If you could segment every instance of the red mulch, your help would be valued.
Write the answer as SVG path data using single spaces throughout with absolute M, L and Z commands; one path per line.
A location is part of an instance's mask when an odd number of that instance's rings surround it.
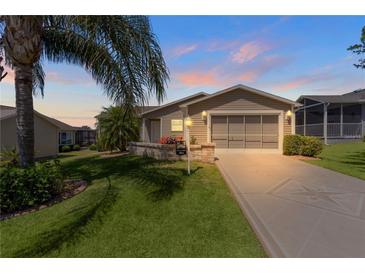
M 83 180 L 77 179 L 79 180 L 66 180 L 64 181 L 65 185 L 63 190 L 62 193 L 57 196 L 46 203 L 44 204 L 22 210 L 16 211 L 11 213 L 3 214 L 0 215 L 0 220 L 3 220 L 18 216 L 25 215 L 51 206 L 62 201 L 72 197 L 80 193 L 85 190 L 87 186 L 87 182 Z

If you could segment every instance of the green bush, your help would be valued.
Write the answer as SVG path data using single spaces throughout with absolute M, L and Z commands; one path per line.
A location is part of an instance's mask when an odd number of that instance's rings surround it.
M 89 147 L 89 150 L 97 150 L 97 146 L 95 144 L 91 144 Z
M 65 145 L 61 147 L 61 151 L 64 152 L 70 152 L 71 151 L 71 147 L 67 145 Z
M 323 144 L 321 140 L 319 138 L 315 137 L 307 136 L 302 137 L 301 155 L 305 156 L 309 156 L 312 157 L 317 155 L 321 152 L 323 148 Z
M 1 213 L 7 213 L 42 204 L 60 193 L 63 187 L 63 176 L 61 167 L 58 160 L 50 162 L 37 163 L 33 166 L 28 168 L 21 168 L 14 166 L 8 166 L 0 168 L 0 209 Z
M 304 136 L 296 135 L 286 135 L 285 137 L 284 135 L 283 150 L 283 154 L 286 155 L 299 155 L 301 151 L 302 141 Z
M 76 144 L 73 146 L 73 150 L 75 151 L 79 151 L 80 149 L 80 145 Z
M 319 154 L 322 150 L 323 149 L 323 145 L 322 141 L 318 138 L 316 137 L 296 135 L 288 135 L 284 137 L 283 150 L 283 154 L 286 155 L 299 155 L 308 156 L 312 157 Z

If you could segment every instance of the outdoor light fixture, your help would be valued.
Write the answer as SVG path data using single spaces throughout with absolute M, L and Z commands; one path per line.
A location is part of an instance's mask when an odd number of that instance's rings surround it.
M 206 120 L 207 116 L 207 112 L 206 111 L 202 111 L 202 115 L 201 113 L 202 117 L 202 120 Z
M 292 115 L 292 114 L 291 110 L 288 110 L 285 115 L 285 116 L 287 120 L 291 119 Z
M 190 117 L 188 117 L 185 119 L 185 123 L 186 127 L 190 128 L 192 125 L 192 121 Z

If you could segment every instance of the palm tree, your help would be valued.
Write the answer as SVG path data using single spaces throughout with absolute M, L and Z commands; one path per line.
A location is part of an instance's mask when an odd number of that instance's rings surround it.
M 97 117 L 98 146 L 100 145 L 102 149 L 109 150 L 111 151 L 117 148 L 119 151 L 125 151 L 128 141 L 136 141 L 139 136 L 139 128 L 140 124 L 136 114 L 134 108 L 123 107 L 119 106 L 112 106 L 104 109 Z
M 15 82 L 17 119 L 17 141 L 19 149 L 20 165 L 26 167 L 34 164 L 34 132 L 33 109 L 33 95 L 39 90 L 43 96 L 45 76 L 42 67 L 42 62 L 48 60 L 55 62 L 65 62 L 80 65 L 91 74 L 98 84 L 102 85 L 107 96 L 119 104 L 132 105 L 144 105 L 151 95 L 156 95 L 158 102 L 162 101 L 165 95 L 165 88 L 168 77 L 168 71 L 159 44 L 151 29 L 149 19 L 144 16 L 0 16 L 0 49 L 5 57 L 6 64 L 15 70 Z

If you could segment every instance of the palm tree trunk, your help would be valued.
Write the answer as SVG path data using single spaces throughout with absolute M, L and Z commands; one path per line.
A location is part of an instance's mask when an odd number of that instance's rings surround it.
M 6 26 L 3 41 L 6 55 L 11 61 L 15 69 L 15 78 L 16 100 L 17 116 L 16 120 L 17 126 L 17 142 L 19 153 L 21 167 L 28 167 L 34 163 L 34 119 L 33 114 L 32 73 L 33 66 L 39 59 L 42 46 L 42 16 L 5 16 L 5 20 Z
M 16 116 L 17 132 L 17 142 L 19 151 L 20 165 L 22 167 L 27 167 L 34 164 L 34 120 L 33 105 L 32 82 L 32 65 L 17 65 L 15 68 L 15 80 L 16 100 L 17 118 Z

